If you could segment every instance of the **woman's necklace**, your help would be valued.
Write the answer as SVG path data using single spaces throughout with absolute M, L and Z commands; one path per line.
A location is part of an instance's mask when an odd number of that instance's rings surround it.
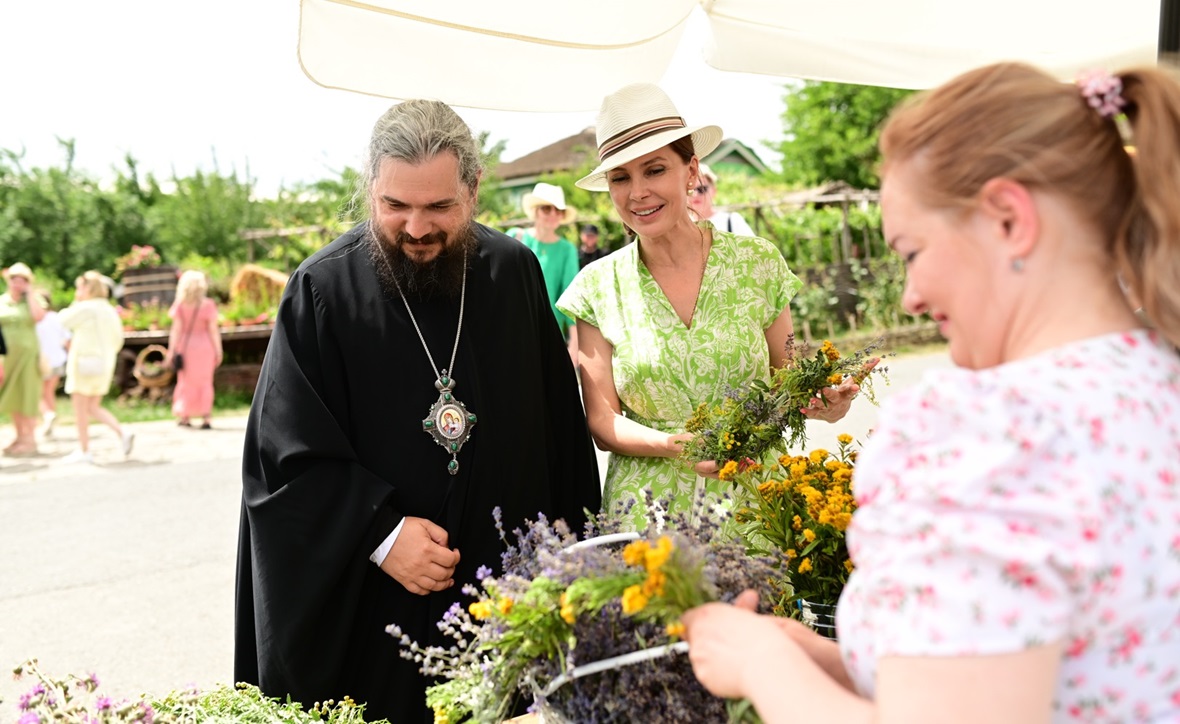
M 427 344 L 405 296 L 395 278 L 395 284 L 436 376 L 434 385 L 439 392 L 439 398 L 431 406 L 427 418 L 422 421 L 422 429 L 451 454 L 453 459 L 448 463 L 448 474 L 456 475 L 459 468 L 457 456 L 463 445 L 469 438 L 477 419 L 476 415 L 468 411 L 464 403 L 454 398 L 452 391 L 456 384 L 454 378 L 449 376 L 449 369 L 453 371 L 461 332 L 465 303 L 465 293 L 467 270 L 467 256 L 465 251 L 459 313 L 456 334 L 449 367 L 438 370 Z

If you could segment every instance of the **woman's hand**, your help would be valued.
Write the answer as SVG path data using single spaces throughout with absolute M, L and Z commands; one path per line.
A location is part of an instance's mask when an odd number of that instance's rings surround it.
M 681 618 L 686 627 L 685 639 L 690 643 L 689 657 L 698 680 L 712 693 L 718 696 L 736 698 L 749 696 L 746 686 L 752 682 L 747 673 L 753 671 L 768 671 L 783 672 L 782 659 L 789 658 L 791 650 L 797 647 L 775 617 L 759 615 L 743 605 L 745 601 L 740 596 L 734 605 L 713 603 L 692 609 Z
M 677 434 L 669 435 L 668 440 L 669 457 L 676 457 L 682 454 L 684 449 L 684 444 L 692 439 L 694 435 L 690 433 L 681 433 Z M 693 464 L 693 468 L 697 475 L 715 479 L 719 479 L 719 465 L 714 461 L 704 461 Z
M 719 475 L 720 467 L 716 461 L 704 461 L 694 464 L 694 470 L 699 476 L 720 480 Z
M 812 398 L 807 405 L 800 410 L 803 415 L 810 419 L 817 419 L 833 423 L 839 421 L 848 413 L 852 401 L 860 390 L 859 381 L 863 380 L 879 361 L 879 357 L 868 360 L 859 372 L 844 379 L 839 386 L 824 388 L 820 394 Z

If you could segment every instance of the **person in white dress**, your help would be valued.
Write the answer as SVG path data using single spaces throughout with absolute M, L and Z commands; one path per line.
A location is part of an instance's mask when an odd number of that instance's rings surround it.
M 46 437 L 51 437 L 57 416 L 56 406 L 57 390 L 65 371 L 67 359 L 67 347 L 70 337 L 69 332 L 61 325 L 57 312 L 50 308 L 48 299 L 42 297 L 42 305 L 46 311 L 44 317 L 34 326 L 40 347 L 42 380 L 41 410 L 43 423 L 42 434 Z

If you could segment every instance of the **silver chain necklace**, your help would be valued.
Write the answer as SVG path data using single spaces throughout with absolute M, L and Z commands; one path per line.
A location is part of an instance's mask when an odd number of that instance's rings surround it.
M 435 362 L 405 295 L 395 277 L 394 282 L 431 365 L 436 374 L 435 388 L 439 391 L 439 397 L 431 406 L 427 417 L 422 422 L 422 429 L 451 454 L 452 458 L 448 465 L 449 474 L 456 475 L 459 468 L 457 455 L 470 436 L 477 419 L 476 415 L 470 412 L 463 403 L 454 397 L 452 391 L 456 383 L 449 373 L 454 367 L 464 316 L 467 269 L 467 254 L 465 250 L 459 314 L 455 339 L 449 367 L 439 370 Z

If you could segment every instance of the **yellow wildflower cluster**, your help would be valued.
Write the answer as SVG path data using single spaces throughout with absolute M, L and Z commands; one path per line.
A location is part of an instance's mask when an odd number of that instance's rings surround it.
M 829 361 L 834 362 L 840 358 L 840 352 L 830 340 L 825 339 L 821 347 L 821 352 Z
M 853 566 L 848 554 L 844 536 L 856 508 L 852 484 L 854 461 L 852 436 L 842 435 L 838 437 L 839 449 L 835 454 L 825 449 L 814 449 L 806 455 L 783 456 L 761 476 L 756 470 L 737 472 L 732 478 L 750 494 L 747 506 L 737 514 L 743 533 L 754 550 L 781 552 L 787 560 L 788 581 L 795 594 L 816 603 L 834 603 Z
M 664 595 L 667 577 L 662 569 L 670 557 L 675 547 L 670 537 L 661 535 L 654 546 L 647 540 L 640 540 L 630 543 L 623 551 L 624 562 L 629 566 L 642 567 L 647 571 L 647 577 L 642 583 L 627 587 L 622 594 L 622 607 L 625 614 L 632 615 L 641 611 L 647 606 L 651 598 Z
M 502 617 L 510 614 L 514 604 L 513 599 L 506 597 L 502 597 L 496 601 L 486 599 L 482 599 L 474 602 L 469 605 L 468 610 L 472 617 L 478 620 L 484 620 L 490 617 L 494 611 L 498 611 Z
M 489 600 L 480 600 L 474 602 L 469 605 L 468 610 L 473 617 L 478 620 L 483 620 L 491 616 L 494 606 L 493 602 Z
M 562 592 L 560 599 L 560 609 L 559 614 L 566 623 L 573 625 L 576 620 L 576 612 L 572 603 L 570 602 L 568 592 Z

